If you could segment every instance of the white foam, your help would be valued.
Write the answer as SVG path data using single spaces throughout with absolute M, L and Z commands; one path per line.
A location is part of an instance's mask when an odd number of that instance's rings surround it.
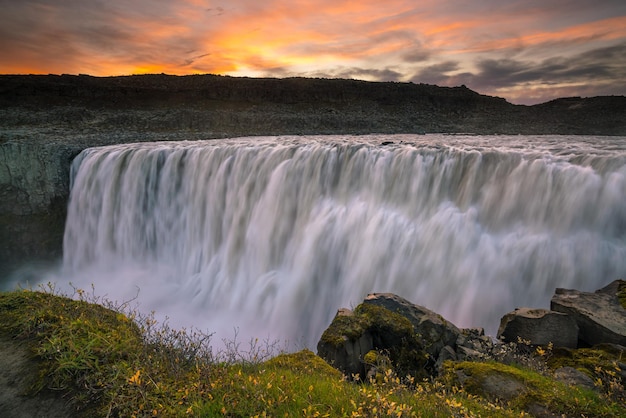
M 547 307 L 556 286 L 592 290 L 626 274 L 626 153 L 623 138 L 403 136 L 349 137 L 275 137 L 195 142 L 126 144 L 85 150 L 74 161 L 71 196 L 64 242 L 64 266 L 58 282 L 72 281 L 76 287 L 94 287 L 112 299 L 126 300 L 134 296 L 139 287 L 141 308 L 169 316 L 175 326 L 193 326 L 228 336 L 236 326 L 242 337 L 274 338 L 302 342 L 312 348 L 338 308 L 357 305 L 369 292 L 393 292 L 436 311 L 459 326 L 482 326 L 494 333 L 501 315 L 518 306 Z M 383 141 L 394 141 L 393 145 L 379 146 Z

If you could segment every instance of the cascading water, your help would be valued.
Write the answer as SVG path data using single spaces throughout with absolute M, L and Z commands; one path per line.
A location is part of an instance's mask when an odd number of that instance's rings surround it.
M 283 339 L 313 347 L 339 307 L 354 306 L 369 292 L 394 292 L 411 301 L 429 307 L 460 326 L 483 326 L 493 333 L 502 314 L 518 306 L 547 307 L 556 286 L 591 290 L 626 275 L 626 143 L 624 138 L 577 137 L 371 136 L 359 137 L 277 137 L 191 142 L 132 144 L 86 149 L 73 162 L 71 194 L 64 244 L 64 277 L 70 277 L 75 287 L 91 286 L 113 299 L 128 300 L 139 290 L 141 307 L 170 317 L 171 322 L 224 334 L 237 327 L 243 336 Z

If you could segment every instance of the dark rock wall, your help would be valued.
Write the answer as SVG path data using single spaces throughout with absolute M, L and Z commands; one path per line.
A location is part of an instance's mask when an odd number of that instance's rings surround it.
M 238 78 L 208 75 L 184 76 L 151 75 L 101 78 L 86 76 L 0 76 L 0 122 L 3 127 L 43 125 L 75 129 L 133 129 L 146 130 L 200 129 L 222 135 L 239 135 L 317 133 L 383 133 L 458 132 L 517 134 L 579 134 L 626 135 L 626 96 L 560 99 L 534 106 L 515 106 L 500 98 L 481 95 L 463 86 L 451 88 L 409 83 L 378 83 L 353 80 L 291 78 L 285 79 L 264 79 Z

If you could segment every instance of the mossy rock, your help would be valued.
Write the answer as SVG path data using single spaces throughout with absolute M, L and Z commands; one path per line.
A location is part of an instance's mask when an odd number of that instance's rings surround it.
M 369 304 L 359 304 L 351 315 L 338 315 L 324 332 L 318 345 L 318 352 L 323 358 L 349 375 L 357 373 L 361 375 L 365 372 L 365 361 L 363 357 L 372 350 L 384 353 L 389 359 L 395 372 L 402 376 L 409 374 L 415 377 L 423 377 L 427 375 L 428 354 L 424 352 L 419 336 L 415 333 L 413 325 L 406 317 L 380 306 Z
M 411 322 L 405 317 L 380 306 L 365 304 L 360 304 L 355 310 L 355 315 L 364 319 L 365 324 L 374 337 L 374 342 L 375 346 L 380 346 L 391 347 L 401 345 L 410 342 L 414 342 L 416 346 L 420 345 L 417 339 Z
M 608 374 L 615 374 L 615 380 L 624 386 L 626 383 L 621 375 L 623 372 L 618 365 L 626 363 L 626 348 L 618 345 L 608 344 L 600 344 L 590 348 L 568 349 L 562 348 L 556 349 L 552 352 L 550 357 L 547 362 L 548 366 L 554 370 L 565 367 L 572 367 L 584 373 L 595 381 L 602 378 Z
M 528 412 L 532 415 L 547 416 L 620 416 L 624 411 L 620 405 L 608 401 L 595 392 L 577 387 L 566 385 L 551 378 L 527 369 L 495 362 L 465 362 L 455 363 L 449 362 L 445 364 L 442 379 L 446 385 L 457 385 L 471 394 L 486 399 L 491 402 L 500 403 L 507 408 Z
M 379 335 L 378 345 L 390 345 L 399 343 L 406 338 L 413 338 L 413 327 L 410 321 L 401 315 L 390 311 L 382 307 L 368 304 L 359 304 L 355 310 L 353 315 L 339 315 L 335 317 L 330 325 L 323 333 L 321 339 L 322 342 L 338 347 L 342 345 L 347 338 L 350 341 L 354 341 L 359 338 L 367 331 L 384 332 L 384 335 Z
M 324 332 L 321 337 L 320 342 L 338 348 L 344 343 L 347 338 L 350 341 L 354 341 L 363 335 L 365 331 L 369 326 L 368 319 L 359 315 L 342 315 L 335 317 L 329 326 Z

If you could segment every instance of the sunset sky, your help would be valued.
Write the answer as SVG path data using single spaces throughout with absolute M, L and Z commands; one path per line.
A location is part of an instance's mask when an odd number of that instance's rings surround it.
M 0 74 L 86 74 L 101 76 L 149 73 L 186 74 L 210 73 L 236 76 L 273 77 L 299 76 L 360 79 L 374 81 L 399 81 L 454 86 L 463 84 L 480 93 L 503 97 L 514 103 L 531 104 L 566 96 L 626 95 L 626 0 L 321 0 L 220 0 L 0 0 Z

